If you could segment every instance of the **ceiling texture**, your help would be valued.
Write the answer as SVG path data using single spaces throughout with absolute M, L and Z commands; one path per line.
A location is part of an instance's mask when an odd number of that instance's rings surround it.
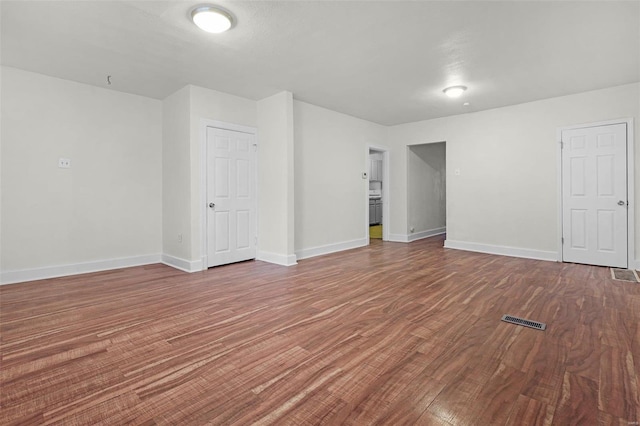
M 209 34 L 198 29 L 189 19 L 190 11 L 202 2 L 178 1 L 5 1 L 0 1 L 1 37 L 0 64 L 160 100 L 188 84 L 192 84 L 257 100 L 284 90 L 291 91 L 296 99 L 385 125 L 392 125 L 504 106 L 640 81 L 640 1 L 583 1 L 573 2 L 517 1 L 212 1 L 230 11 L 238 22 L 225 34 Z M 441 92 L 445 87 L 460 84 L 469 86 L 462 98 L 449 99 Z M 106 75 L 111 75 L 112 85 L 107 85 Z

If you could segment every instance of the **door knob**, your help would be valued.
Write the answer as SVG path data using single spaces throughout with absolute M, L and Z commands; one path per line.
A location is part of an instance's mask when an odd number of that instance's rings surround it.
M 209 202 L 209 207 L 213 209 L 215 207 L 215 203 L 211 202 L 210 204 Z
M 619 200 L 617 204 L 621 206 L 625 205 L 626 204 L 623 200 Z

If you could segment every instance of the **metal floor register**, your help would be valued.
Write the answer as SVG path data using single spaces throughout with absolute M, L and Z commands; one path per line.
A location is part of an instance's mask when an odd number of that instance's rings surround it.
M 534 321 L 521 318 L 505 314 L 502 316 L 501 320 L 510 323 L 544 331 L 546 328 L 546 324 L 541 322 Z

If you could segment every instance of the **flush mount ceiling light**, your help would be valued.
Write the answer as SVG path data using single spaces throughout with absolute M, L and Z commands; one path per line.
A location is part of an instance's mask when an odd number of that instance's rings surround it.
M 467 90 L 467 86 L 452 86 L 444 89 L 443 91 L 447 96 L 451 98 L 455 98 L 459 97 Z
M 226 31 L 231 28 L 233 21 L 231 14 L 220 8 L 210 5 L 203 5 L 195 8 L 191 13 L 191 17 L 195 25 L 196 25 L 201 29 L 207 32 L 214 33 L 221 33 Z

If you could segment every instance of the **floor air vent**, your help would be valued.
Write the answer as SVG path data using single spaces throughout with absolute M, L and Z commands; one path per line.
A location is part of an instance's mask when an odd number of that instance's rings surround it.
M 614 280 L 623 281 L 633 282 L 638 283 L 640 280 L 635 270 L 630 270 L 618 268 L 611 268 L 611 275 Z
M 505 314 L 501 319 L 506 322 L 527 327 L 532 328 L 539 330 L 546 330 L 546 324 L 517 317 Z

